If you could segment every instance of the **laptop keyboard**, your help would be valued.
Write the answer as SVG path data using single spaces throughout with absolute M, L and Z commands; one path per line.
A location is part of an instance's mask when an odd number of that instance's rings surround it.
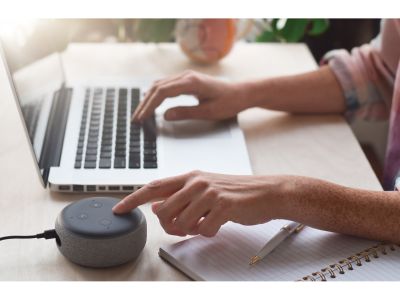
M 135 88 L 129 90 L 125 88 L 117 89 L 111 88 L 107 89 L 97 88 L 86 90 L 75 162 L 75 168 L 93 169 L 97 168 L 104 169 L 108 169 L 112 168 L 119 169 L 138 169 L 142 168 L 149 169 L 157 168 L 157 139 L 155 117 L 154 115 L 141 123 L 130 123 L 131 116 L 139 104 L 140 90 Z

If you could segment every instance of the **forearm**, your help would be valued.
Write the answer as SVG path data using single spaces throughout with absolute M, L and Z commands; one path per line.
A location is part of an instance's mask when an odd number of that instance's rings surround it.
M 242 87 L 244 91 L 244 101 L 247 101 L 252 106 L 262 107 L 267 109 L 283 111 L 294 113 L 342 113 L 345 109 L 345 103 L 342 90 L 334 74 L 329 66 L 323 66 L 317 70 L 310 72 L 297 75 L 277 77 L 254 81 L 251 81 L 242 83 Z
M 400 192 L 394 192 L 372 191 L 349 188 L 324 181 L 305 177 L 289 176 L 285 181 L 284 195 L 279 206 L 279 218 L 294 220 L 307 225 L 324 230 L 353 235 L 383 241 L 389 241 L 395 243 L 400 243 Z

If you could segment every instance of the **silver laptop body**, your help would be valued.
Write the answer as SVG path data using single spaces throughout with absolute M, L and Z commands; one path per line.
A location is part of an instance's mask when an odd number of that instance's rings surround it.
M 125 81 L 85 83 L 63 78 L 62 56 L 56 53 L 15 70 L 10 71 L 8 61 L 10 54 L 2 49 L 1 76 L 0 89 L 8 89 L 8 95 L 14 98 L 19 110 L 39 173 L 44 185 L 49 185 L 51 190 L 62 192 L 130 192 L 153 180 L 185 173 L 195 169 L 212 172 L 231 174 L 252 174 L 243 134 L 238 125 L 236 120 L 220 122 L 198 121 L 187 121 L 169 122 L 164 120 L 163 113 L 168 108 L 177 105 L 194 105 L 198 102 L 193 96 L 180 96 L 166 101 L 158 108 L 153 116 L 141 124 L 131 124 L 130 118 L 152 81 L 129 78 Z

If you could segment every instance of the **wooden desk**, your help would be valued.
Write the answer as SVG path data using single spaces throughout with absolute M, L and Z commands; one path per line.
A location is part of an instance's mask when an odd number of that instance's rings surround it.
M 258 109 L 250 109 L 240 114 L 239 120 L 245 134 L 254 174 L 270 174 L 285 173 L 312 176 L 354 187 L 381 190 L 381 186 L 373 173 L 352 132 L 341 116 L 295 116 Z M 306 46 L 299 44 L 284 45 L 278 44 L 237 44 L 230 55 L 219 64 L 209 67 L 191 64 L 174 44 L 73 44 L 66 50 L 63 57 L 67 78 L 96 80 L 106 78 L 149 77 L 170 75 L 186 69 L 193 69 L 210 74 L 224 76 L 237 80 L 296 73 L 316 69 L 316 64 Z M 65 205 L 86 195 L 76 195 L 52 193 L 42 188 L 35 172 L 34 165 L 13 100 L 0 96 L 0 216 L 1 224 L 0 235 L 37 233 L 54 227 L 55 217 Z M 35 240 L 12 240 L 0 244 L 0 280 L 186 280 L 186 277 L 158 258 L 159 244 L 177 241 L 181 238 L 169 236 L 163 232 L 147 204 L 143 208 L 148 222 L 148 242 L 140 258 L 134 263 L 105 270 L 96 270 L 80 267 L 66 261 L 59 253 L 53 241 Z

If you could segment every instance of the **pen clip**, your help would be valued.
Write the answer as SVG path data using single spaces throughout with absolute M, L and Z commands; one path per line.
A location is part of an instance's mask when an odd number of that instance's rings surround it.
M 306 226 L 303 224 L 301 224 L 295 228 L 294 233 L 298 233 Z
M 301 224 L 297 225 L 294 229 L 291 225 L 293 224 L 287 224 L 280 229 L 283 230 L 284 230 L 290 233 L 297 233 L 302 230 L 305 226 L 306 225 Z

